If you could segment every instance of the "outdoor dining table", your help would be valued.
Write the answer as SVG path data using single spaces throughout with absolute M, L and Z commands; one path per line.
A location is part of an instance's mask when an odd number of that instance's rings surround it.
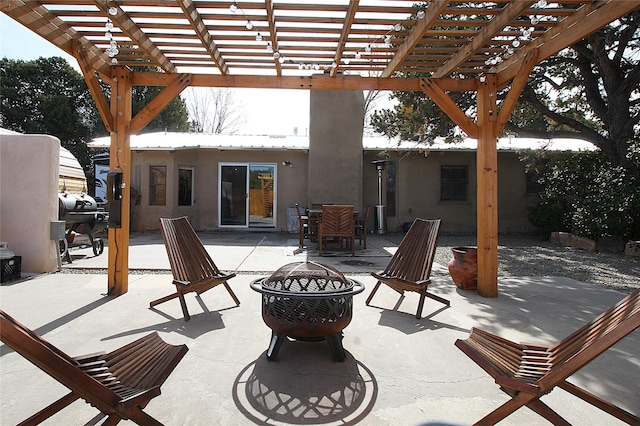
M 309 219 L 309 227 L 310 241 L 317 242 L 318 229 L 319 225 L 322 219 L 322 207 L 313 207 L 308 209 L 307 210 L 307 215 Z M 354 220 L 357 226 L 357 220 L 359 216 L 359 211 L 354 209 L 353 214 Z

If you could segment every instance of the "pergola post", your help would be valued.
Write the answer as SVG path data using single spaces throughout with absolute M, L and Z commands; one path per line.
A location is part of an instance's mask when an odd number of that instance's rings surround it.
M 110 171 L 122 173 L 121 224 L 119 228 L 109 227 L 108 232 L 109 249 L 108 254 L 108 295 L 122 295 L 128 291 L 128 262 L 130 219 L 130 168 L 131 164 L 130 139 L 130 128 L 132 108 L 132 96 L 131 73 L 125 66 L 112 67 L 111 102 L 111 113 L 113 120 L 114 129 L 111 133 L 110 160 Z
M 498 174 L 496 122 L 497 118 L 497 82 L 495 74 L 489 74 L 480 81 L 477 94 L 477 106 L 478 110 L 477 123 L 479 129 L 477 153 L 477 220 L 478 294 L 484 297 L 498 297 L 498 285 L 497 281 L 498 271 Z

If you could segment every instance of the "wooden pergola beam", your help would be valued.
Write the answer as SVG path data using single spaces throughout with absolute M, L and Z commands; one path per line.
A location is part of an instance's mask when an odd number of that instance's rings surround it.
M 477 254 L 478 268 L 477 287 L 478 294 L 484 297 L 498 297 L 498 291 L 498 185 L 497 134 L 496 129 L 497 107 L 497 80 L 495 74 L 489 74 L 480 84 L 477 95 L 478 115 L 477 119 L 479 128 L 478 143 L 476 154 L 477 192 L 477 241 L 478 249 Z
M 502 31 L 511 21 L 520 15 L 526 10 L 535 2 L 530 0 L 524 1 L 509 2 L 503 9 L 501 13 L 493 18 L 472 40 L 455 54 L 442 66 L 433 74 L 433 78 L 441 78 L 447 76 L 474 54 L 478 50 L 484 46 L 489 41 L 498 33 Z
M 496 72 L 498 76 L 498 87 L 502 88 L 517 75 L 520 69 L 518 62 L 522 61 L 531 50 L 537 50 L 537 61 L 540 62 L 554 55 L 563 49 L 592 34 L 608 24 L 632 12 L 640 7 L 640 0 L 604 0 L 581 6 L 574 14 L 567 17 L 557 25 L 535 39 L 523 49 L 519 51 L 513 56 L 496 67 Z
M 349 36 L 350 31 L 358 8 L 359 0 L 350 0 L 341 33 L 336 50 L 334 58 L 334 63 L 337 65 L 331 69 L 330 74 L 331 77 L 335 77 L 337 73 L 339 67 L 346 42 Z
M 103 75 L 109 76 L 111 72 L 111 61 L 109 57 L 84 37 L 79 34 L 71 27 L 44 7 L 36 3 L 22 0 L 0 0 L 0 7 L 3 12 L 70 55 L 75 57 L 76 47 L 81 46 L 85 53 L 85 63 L 91 68 Z
M 357 76 L 340 76 L 340 78 L 332 78 L 327 75 L 299 76 L 261 76 L 192 74 L 191 87 L 229 87 L 285 89 L 302 90 L 370 90 L 393 91 L 421 91 L 421 78 L 365 78 Z M 132 77 L 132 85 L 163 86 L 169 85 L 174 78 L 172 74 L 149 72 L 133 72 Z M 446 78 L 437 80 L 440 89 L 451 92 L 475 91 L 477 84 L 476 79 L 467 79 L 463 80 Z
M 124 185 L 121 189 L 122 195 L 120 209 L 121 223 L 119 228 L 109 226 L 108 231 L 108 239 L 109 243 L 108 258 L 109 271 L 108 276 L 108 294 L 115 296 L 125 294 L 128 290 L 128 275 L 130 216 L 131 151 L 130 146 L 130 127 L 132 108 L 132 86 L 130 82 L 131 71 L 122 66 L 112 67 L 111 104 L 111 114 L 114 118 L 115 131 L 111 133 L 110 156 L 110 171 L 122 173 L 122 181 Z
M 84 78 L 92 97 L 96 103 L 96 106 L 106 128 L 109 133 L 114 131 L 113 117 L 112 117 L 109 104 L 103 92 L 95 72 L 88 63 L 85 50 L 76 42 L 76 47 L 74 50 L 76 60 L 77 60 Z
M 506 97 L 500 105 L 500 109 L 496 123 L 496 127 L 495 131 L 497 135 L 501 134 L 514 108 L 517 103 L 522 92 L 534 67 L 537 63 L 537 50 L 530 50 L 522 62 L 518 73 L 511 83 L 511 87 Z
M 393 58 L 382 73 L 381 77 L 386 78 L 392 76 L 410 54 L 415 46 L 420 42 L 426 33 L 431 27 L 438 17 L 447 6 L 449 2 L 443 0 L 431 1 L 426 9 L 424 18 L 417 21 L 410 33 L 405 39 L 403 43 L 399 46 Z
M 274 10 L 274 5 L 272 0 L 265 0 L 265 7 L 269 29 L 269 31 L 273 52 L 279 52 L 279 47 L 277 37 L 277 32 L 275 15 Z M 276 69 L 276 75 L 281 76 L 282 72 L 282 68 L 278 58 L 274 57 L 274 61 Z
M 421 88 L 442 111 L 446 113 L 452 120 L 458 126 L 471 138 L 478 139 L 478 125 L 462 111 L 446 92 L 441 88 L 436 80 L 423 78 L 421 81 Z
M 194 0 L 178 0 L 178 2 L 190 24 L 201 41 L 205 49 L 209 54 L 222 74 L 228 74 L 229 70 L 221 53 L 211 36 L 204 22 L 193 1 Z
M 116 2 L 109 3 L 109 8 L 115 8 L 118 12 L 114 15 L 109 14 L 106 2 L 96 0 L 96 6 L 104 12 L 105 16 L 107 16 L 132 40 L 150 57 L 167 73 L 176 73 L 175 67 L 171 62 L 137 24 L 120 8 Z
M 131 120 L 130 129 L 130 133 L 135 135 L 144 129 L 144 127 L 148 124 L 191 83 L 191 74 L 180 74 L 178 75 L 173 75 L 174 80 L 168 85 Z

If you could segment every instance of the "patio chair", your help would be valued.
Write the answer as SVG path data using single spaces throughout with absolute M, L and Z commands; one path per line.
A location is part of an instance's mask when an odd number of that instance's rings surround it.
M 103 424 L 114 425 L 127 418 L 140 425 L 163 425 L 143 410 L 150 400 L 159 395 L 161 386 L 179 363 L 188 350 L 187 345 L 172 345 L 165 342 L 154 332 L 118 349 L 108 353 L 101 352 L 79 357 L 71 357 L 24 326 L 3 311 L 0 311 L 0 337 L 3 342 L 32 363 L 72 391 L 68 394 L 32 416 L 20 424 L 39 424 L 81 397 L 108 417 Z
M 363 245 L 363 248 L 366 249 L 368 244 L 366 242 L 368 230 L 367 227 L 370 214 L 371 210 L 371 206 L 370 205 L 366 207 L 364 215 L 360 215 L 356 217 L 355 222 L 355 229 L 356 237 L 359 241 L 359 245 Z
M 567 381 L 569 377 L 640 326 L 640 290 L 636 290 L 596 318 L 553 346 L 547 346 L 515 343 L 485 331 L 473 327 L 469 337 L 464 340 L 458 339 L 454 344 L 489 374 L 502 389 L 513 398 L 477 422 L 477 424 L 494 424 L 525 405 L 554 424 L 569 424 L 557 413 L 541 401 L 540 397 L 548 393 L 557 386 L 629 424 L 640 424 L 640 418 Z
M 417 320 L 421 318 L 425 298 L 428 297 L 449 306 L 451 302 L 427 291 L 430 282 L 430 274 L 437 244 L 441 219 L 427 220 L 416 218 L 384 271 L 371 273 L 378 281 L 373 290 L 366 301 L 367 306 L 383 282 L 402 295 L 407 291 L 419 293 L 420 297 L 416 315 Z
M 340 244 L 346 239 L 348 249 L 351 248 L 352 256 L 355 256 L 355 225 L 352 205 L 322 205 L 322 215 L 318 225 L 318 252 L 321 257 L 323 250 L 328 238 L 336 238 Z
M 208 290 L 220 284 L 224 285 L 230 295 L 237 305 L 241 304 L 227 281 L 237 275 L 233 273 L 224 273 L 219 270 L 202 244 L 196 233 L 190 224 L 187 217 L 177 218 L 159 218 L 161 232 L 163 237 L 173 276 L 173 282 L 177 292 L 150 302 L 150 308 L 175 298 L 179 299 L 185 321 L 190 319 L 184 295 L 191 292 L 196 292 L 198 296 Z
M 304 247 L 304 240 L 310 238 L 309 217 L 308 215 L 303 215 L 300 208 L 296 202 L 295 206 L 297 210 L 299 226 L 299 246 L 300 248 Z

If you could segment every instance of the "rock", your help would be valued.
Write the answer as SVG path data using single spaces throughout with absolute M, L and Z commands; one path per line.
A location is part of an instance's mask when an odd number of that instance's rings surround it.
M 564 232 L 552 232 L 550 238 L 550 240 L 552 243 L 564 246 L 571 246 L 571 239 L 572 235 L 570 233 Z
M 574 248 L 591 252 L 595 252 L 597 247 L 595 241 L 587 238 L 574 235 L 571 235 L 570 240 L 570 246 Z
M 617 254 L 622 253 L 625 249 L 625 242 L 622 238 L 615 236 L 604 236 L 599 238 L 597 242 L 597 251 L 605 253 L 613 253 Z
M 636 257 L 640 257 L 640 241 L 628 241 L 625 247 L 625 255 Z

